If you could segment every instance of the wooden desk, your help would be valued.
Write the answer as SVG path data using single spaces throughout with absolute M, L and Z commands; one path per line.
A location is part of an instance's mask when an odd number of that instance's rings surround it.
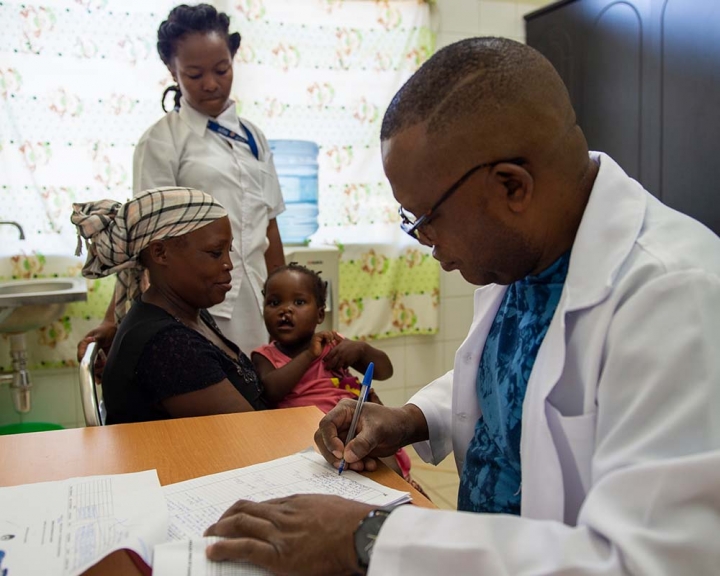
M 0 487 L 83 476 L 134 472 L 156 468 L 160 482 L 164 485 L 267 461 L 292 454 L 314 445 L 314 432 L 323 413 L 314 407 L 248 413 L 65 430 L 4 436 L 0 436 Z M 424 507 L 435 507 L 432 503 L 388 468 L 381 466 L 378 471 L 367 475 L 376 481 L 390 487 L 410 492 L 415 504 Z M 125 553 L 119 552 L 109 556 L 86 573 L 91 575 L 140 574 Z

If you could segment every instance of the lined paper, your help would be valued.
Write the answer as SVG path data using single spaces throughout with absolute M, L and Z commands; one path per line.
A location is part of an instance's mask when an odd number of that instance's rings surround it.
M 298 494 L 320 494 L 335 495 L 378 506 L 384 506 L 409 502 L 411 494 L 386 487 L 351 470 L 346 471 L 341 475 L 318 454 L 310 449 L 293 455 L 264 463 L 168 485 L 163 488 L 169 512 L 168 538 L 173 540 L 198 538 L 239 498 L 256 502 Z
M 212 562 L 206 558 L 205 549 L 208 545 L 220 539 L 216 537 L 205 537 L 196 539 L 170 542 L 155 546 L 154 552 L 153 576 L 173 576 L 180 574 L 187 576 L 273 576 L 270 572 L 246 562 L 229 561 L 223 562 Z

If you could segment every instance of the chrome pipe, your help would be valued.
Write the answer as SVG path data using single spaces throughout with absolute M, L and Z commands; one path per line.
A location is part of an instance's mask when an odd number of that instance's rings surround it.
M 10 353 L 12 360 L 12 373 L 0 375 L 0 382 L 4 381 L 11 380 L 10 389 L 13 400 L 13 405 L 16 412 L 23 414 L 28 413 L 31 409 L 31 398 L 30 391 L 32 386 L 30 374 L 27 368 L 27 349 L 26 345 L 25 334 L 10 334 L 11 349 Z
M 24 231 L 22 227 L 18 222 L 12 221 L 0 221 L 0 225 L 10 225 L 14 226 L 18 229 L 19 235 L 19 239 L 24 241 L 25 237 Z

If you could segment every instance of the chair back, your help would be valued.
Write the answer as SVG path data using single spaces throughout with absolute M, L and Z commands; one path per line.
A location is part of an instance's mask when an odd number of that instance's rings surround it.
M 96 376 L 95 364 L 98 354 L 101 350 L 96 342 L 91 342 L 88 346 L 79 366 L 79 373 L 80 391 L 82 404 L 86 426 L 101 426 L 105 425 L 106 413 L 103 400 L 101 383 Z

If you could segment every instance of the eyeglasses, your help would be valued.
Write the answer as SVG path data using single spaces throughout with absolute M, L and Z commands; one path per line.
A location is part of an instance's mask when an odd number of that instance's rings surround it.
M 435 211 L 475 173 L 482 169 L 495 166 L 502 163 L 508 163 L 521 165 L 525 162 L 519 158 L 514 158 L 509 160 L 502 160 L 484 163 L 475 166 L 469 170 L 462 176 L 451 186 L 447 190 L 431 208 L 421 216 L 416 219 L 408 215 L 400 205 L 398 209 L 398 213 L 401 219 L 400 227 L 406 233 L 418 241 L 419 237 L 419 229 L 430 221 Z

